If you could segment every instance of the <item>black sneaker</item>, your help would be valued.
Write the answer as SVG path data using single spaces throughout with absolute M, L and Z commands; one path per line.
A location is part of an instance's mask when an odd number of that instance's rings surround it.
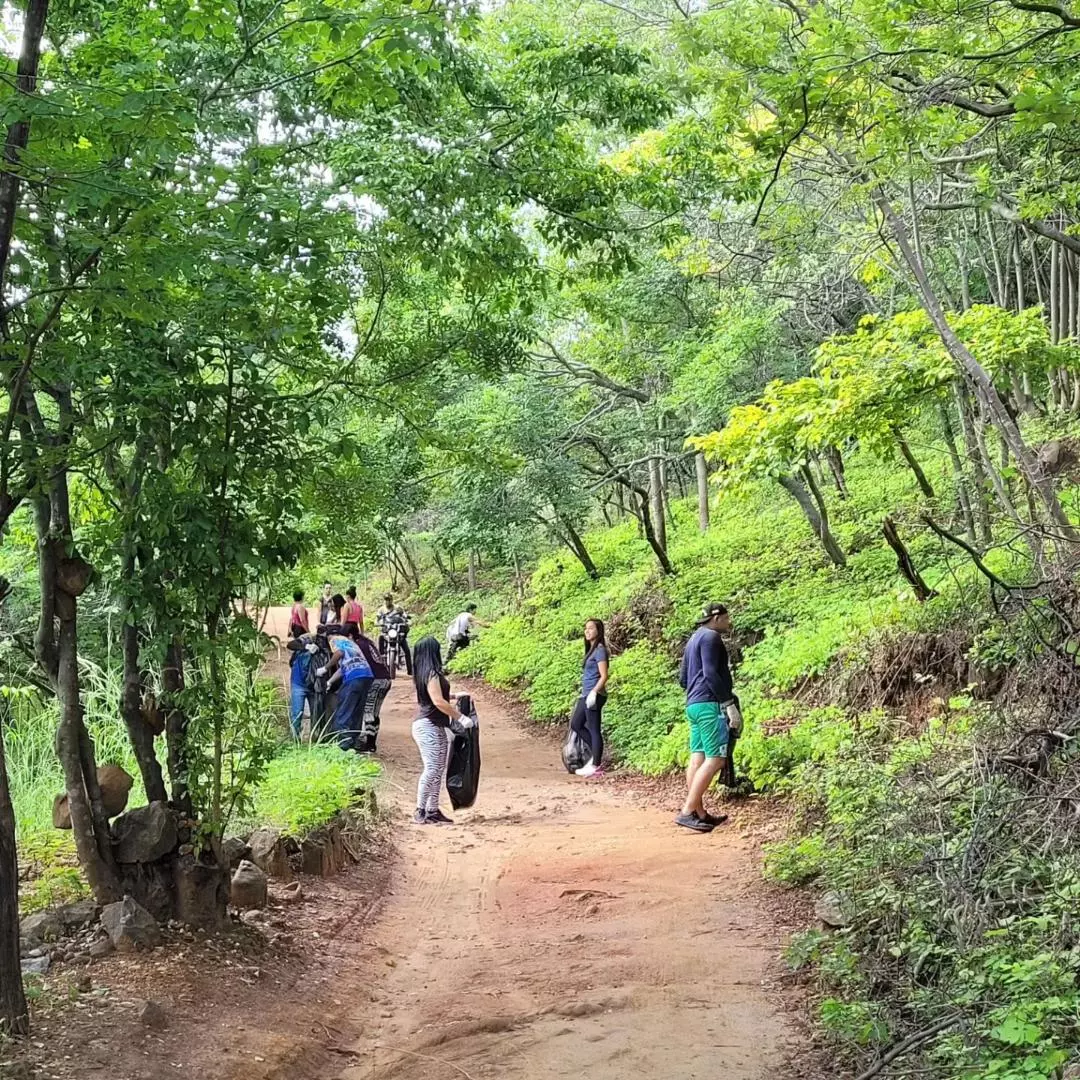
M 728 820 L 728 814 L 722 814 L 715 816 L 707 812 L 702 815 L 696 815 L 703 822 L 714 827 L 718 826 Z
M 413 819 L 413 823 L 419 825 L 426 825 L 431 823 L 427 814 L 424 810 L 418 808 L 415 812 Z
M 453 820 L 444 815 L 441 810 L 429 811 L 426 816 L 428 823 L 438 825 L 454 825 Z
M 692 812 L 688 814 L 681 814 L 675 818 L 676 824 L 692 830 L 703 833 L 709 833 L 714 829 L 714 825 L 698 817 L 696 813 Z

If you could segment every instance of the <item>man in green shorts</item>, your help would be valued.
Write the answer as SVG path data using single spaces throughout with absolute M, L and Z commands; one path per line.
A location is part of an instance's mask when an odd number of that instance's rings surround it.
M 708 833 L 727 816 L 715 817 L 705 811 L 704 794 L 715 777 L 725 765 L 729 738 L 728 709 L 735 704 L 728 655 L 720 634 L 730 629 L 731 621 L 724 604 L 714 603 L 704 607 L 698 627 L 685 647 L 680 672 L 680 685 L 686 690 L 686 713 L 690 726 L 690 760 L 687 770 L 687 798 L 675 823 L 694 831 Z

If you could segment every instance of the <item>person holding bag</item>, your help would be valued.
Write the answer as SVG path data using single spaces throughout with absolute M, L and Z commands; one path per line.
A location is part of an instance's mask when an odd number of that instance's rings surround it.
M 585 654 L 580 695 L 576 703 L 570 722 L 570 730 L 587 739 L 591 749 L 591 758 L 574 772 L 577 776 L 587 778 L 595 776 L 601 769 L 604 746 L 602 731 L 602 712 L 607 699 L 606 689 L 609 675 L 609 656 L 606 644 L 605 625 L 600 619 L 589 619 L 584 628 Z
M 413 723 L 412 734 L 421 755 L 422 771 L 418 782 L 417 805 L 413 820 L 418 825 L 450 825 L 454 822 L 440 811 L 439 804 L 449 749 L 448 729 L 453 725 L 467 731 L 474 723 L 471 717 L 466 717 L 451 698 L 449 682 L 444 672 L 440 645 L 436 638 L 429 635 L 416 644 L 413 656 L 413 674 L 420 714 Z

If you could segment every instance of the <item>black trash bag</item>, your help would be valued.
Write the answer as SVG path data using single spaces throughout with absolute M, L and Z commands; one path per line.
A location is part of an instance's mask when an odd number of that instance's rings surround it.
M 569 773 L 574 773 L 592 760 L 592 751 L 591 742 L 586 734 L 570 730 L 567 738 L 562 749 L 562 762 Z
M 479 727 L 474 706 L 469 696 L 462 694 L 457 703 L 462 713 L 473 720 L 472 727 L 464 728 L 455 722 L 451 724 L 454 734 L 450 749 L 446 780 L 446 787 L 452 805 L 455 810 L 471 807 L 475 802 L 478 790 L 481 762 Z

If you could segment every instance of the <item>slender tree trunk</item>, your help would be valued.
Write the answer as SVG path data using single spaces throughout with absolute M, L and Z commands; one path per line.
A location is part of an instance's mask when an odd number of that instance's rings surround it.
M 708 531 L 710 524 L 710 512 L 708 467 L 704 453 L 699 451 L 694 456 L 697 488 L 698 511 L 699 529 L 703 532 Z
M 977 421 L 972 412 L 968 392 L 962 384 L 956 382 L 954 389 L 965 442 L 967 456 L 972 465 L 975 481 L 976 515 L 983 544 L 988 547 L 992 542 L 992 524 L 988 501 L 990 484 L 978 446 L 976 435 L 976 427 Z
M 516 589 L 519 600 L 524 600 L 526 591 L 523 574 L 518 553 L 516 547 L 512 552 L 512 562 L 515 578 Z
M 410 550 L 408 543 L 403 540 L 399 545 L 407 568 L 410 574 L 413 585 L 418 588 L 421 582 L 419 570 Z
M 975 529 L 975 523 L 962 462 L 956 443 L 955 435 L 947 407 L 942 402 L 939 406 L 939 416 L 952 470 L 957 501 L 959 505 L 965 531 L 972 545 L 977 546 L 979 541 Z
M 918 603 L 922 603 L 938 594 L 928 586 L 915 566 L 909 551 L 900 536 L 895 523 L 890 516 L 886 516 L 883 523 L 883 534 L 887 542 L 897 556 L 898 568 L 901 574 L 912 586 Z
M 1064 511 L 1050 479 L 1024 440 L 1016 424 L 1003 403 L 989 375 L 951 328 L 924 268 L 912 251 L 906 228 L 882 190 L 878 189 L 879 206 L 888 221 L 898 245 L 916 281 L 926 310 L 949 354 L 968 378 L 991 422 L 1004 437 L 1023 477 L 1032 487 L 1045 509 L 1050 525 L 1056 528 L 1061 542 L 1070 545 L 1077 543 L 1080 539 Z M 1066 551 L 1059 542 L 1056 553 L 1058 560 L 1064 558 Z
M 819 504 L 814 500 L 803 479 L 793 475 L 778 477 L 779 483 L 794 499 L 806 517 L 814 533 L 818 538 L 828 556 L 836 567 L 846 567 L 846 556 L 830 530 L 827 518 L 822 516 Z
M 562 515 L 556 514 L 557 519 L 563 530 L 567 544 L 581 563 L 587 574 L 590 578 L 595 580 L 599 578 L 599 573 L 586 547 L 582 538 L 568 518 Z
M 167 649 L 162 670 L 162 684 L 165 696 L 166 718 L 167 761 L 173 805 L 181 814 L 191 817 L 192 805 L 188 779 L 186 744 L 188 718 L 182 706 L 181 697 L 185 688 L 184 648 L 180 636 L 173 636 Z
M 849 495 L 847 486 L 843 460 L 840 450 L 836 447 L 829 447 L 824 451 L 838 493 L 841 499 L 847 499 Z
M 638 492 L 639 512 L 639 517 L 645 538 L 654 552 L 664 573 L 670 575 L 674 575 L 674 568 L 667 553 L 666 544 L 666 534 L 662 542 L 661 537 L 663 530 L 659 533 L 656 529 L 650 507 L 650 500 L 644 492 Z M 662 512 L 659 521 L 663 522 Z
M 18 902 L 18 871 L 14 813 L 7 774 L 3 740 L 5 717 L 0 714 L 0 1035 L 23 1036 L 29 1034 L 29 1015 L 23 989 L 20 959 L 20 928 Z
M 894 428 L 894 434 L 902 456 L 910 469 L 915 476 L 920 490 L 925 497 L 931 499 L 936 496 L 933 488 L 899 428 Z
M 650 457 L 648 464 L 649 486 L 649 509 L 656 541 L 666 552 L 667 543 L 663 485 L 659 457 Z
M 477 588 L 477 567 L 476 554 L 474 550 L 470 549 L 468 553 L 467 578 L 469 591 L 474 593 Z

